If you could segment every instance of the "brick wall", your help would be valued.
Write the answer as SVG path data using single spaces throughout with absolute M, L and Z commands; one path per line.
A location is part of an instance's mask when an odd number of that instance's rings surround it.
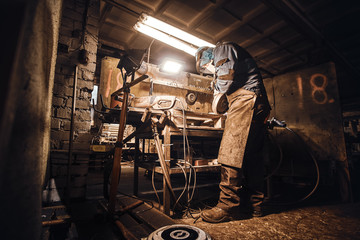
M 51 170 L 50 177 L 54 178 L 56 183 L 56 187 L 63 202 L 67 187 L 69 136 L 70 138 L 71 115 L 73 96 L 75 66 L 78 66 L 77 76 L 76 101 L 74 116 L 74 134 L 72 162 L 70 172 L 71 175 L 69 184 L 69 197 L 73 199 L 85 198 L 86 192 L 86 183 L 88 174 L 90 143 L 93 136 L 90 132 L 91 128 L 91 95 L 94 85 L 96 66 L 96 59 L 98 43 L 98 25 L 100 5 L 99 0 L 64 0 L 63 5 L 61 23 L 59 34 L 57 62 L 56 62 L 51 115 L 50 160 Z M 86 54 L 81 54 L 85 48 Z
M 88 150 L 90 141 L 92 137 L 90 133 L 91 123 L 90 105 L 91 99 L 91 94 L 94 84 L 94 78 L 96 67 L 96 58 L 98 42 L 99 0 L 64 0 L 59 39 L 59 47 L 55 75 L 55 80 L 53 92 L 53 101 L 51 127 L 51 149 L 62 149 L 67 150 L 69 145 L 70 125 L 75 65 L 78 65 L 78 79 L 76 93 L 77 96 L 76 101 L 74 124 L 74 150 Z M 87 63 L 82 62 L 79 58 L 82 49 L 86 49 L 87 53 Z

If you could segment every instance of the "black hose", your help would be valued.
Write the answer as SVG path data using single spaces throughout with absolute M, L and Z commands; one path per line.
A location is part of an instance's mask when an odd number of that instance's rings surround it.
M 291 129 L 287 127 L 285 127 L 285 128 L 296 136 L 300 141 L 302 145 L 305 150 L 309 155 L 313 161 L 316 171 L 316 183 L 313 189 L 304 197 L 292 203 L 287 203 L 290 204 L 296 204 L 301 202 L 307 199 L 315 192 L 319 185 L 320 177 L 320 173 L 318 164 L 315 158 L 304 142 L 304 140 L 296 133 Z
M 318 164 L 315 158 L 304 142 L 304 140 L 296 133 L 285 125 L 283 128 L 284 128 L 290 132 L 294 135 L 295 135 L 297 139 L 301 142 L 303 148 L 308 154 L 312 160 L 314 164 L 316 172 L 316 182 L 312 190 L 305 196 L 298 200 L 292 202 L 276 203 L 278 204 L 273 203 L 270 205 L 292 205 L 297 204 L 304 201 L 314 194 L 314 193 L 317 189 L 319 185 L 320 177 L 320 173 Z M 283 157 L 281 147 L 278 145 L 281 155 L 280 154 L 281 158 L 278 165 L 272 173 L 268 175 L 265 179 L 266 179 L 272 176 L 277 171 L 280 166 Z
M 268 134 L 270 141 L 274 143 L 276 146 L 279 152 L 280 156 L 279 155 L 279 160 L 277 165 L 271 173 L 267 175 L 264 179 L 266 180 L 273 176 L 278 170 L 280 167 L 283 161 L 283 152 L 281 147 L 280 146 L 271 134 Z

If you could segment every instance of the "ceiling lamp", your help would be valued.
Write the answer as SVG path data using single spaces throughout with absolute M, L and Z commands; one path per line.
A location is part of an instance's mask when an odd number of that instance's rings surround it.
M 188 53 L 189 54 L 194 56 L 196 51 L 197 51 L 197 48 L 192 46 L 191 45 L 169 35 L 150 27 L 139 22 L 133 27 L 138 31 L 141 32 L 149 36 L 165 43 L 181 50 Z
M 135 24 L 134 28 L 138 31 L 150 36 L 156 39 L 190 54 L 194 56 L 195 52 L 199 47 L 204 46 L 215 47 L 215 45 L 205 41 L 188 33 L 183 31 L 164 22 L 150 16 L 144 13 L 140 17 L 138 22 Z

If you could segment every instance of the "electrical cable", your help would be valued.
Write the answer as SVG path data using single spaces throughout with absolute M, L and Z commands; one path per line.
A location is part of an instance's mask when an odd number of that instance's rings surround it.
M 283 153 L 282 149 L 273 136 L 269 133 L 268 135 L 270 140 L 271 141 L 275 144 L 279 152 L 279 160 L 277 165 L 272 172 L 265 177 L 265 180 L 269 179 L 271 177 L 277 172 L 281 165 L 283 161 Z
M 192 164 L 190 164 L 190 166 L 192 169 L 194 173 L 194 184 L 192 193 L 190 199 L 188 201 L 189 205 L 192 200 L 196 189 L 196 182 L 197 180 L 196 171 Z
M 190 195 L 188 195 L 188 204 L 189 206 L 196 189 L 196 171 L 190 162 L 190 160 L 189 158 L 191 154 L 190 151 L 190 146 L 189 141 L 186 130 L 186 123 L 185 108 L 182 102 L 178 99 L 176 100 L 179 101 L 181 105 L 183 114 L 183 135 L 184 141 L 183 139 L 184 151 L 184 156 L 185 164 L 187 159 L 187 164 L 191 167 L 194 173 L 194 182 L 193 191 L 190 198 Z M 188 193 L 190 192 L 190 188 L 191 182 L 192 173 L 190 169 L 188 184 Z M 186 151 L 187 152 L 187 156 L 186 153 Z
M 293 134 L 298 139 L 301 144 L 303 148 L 307 153 L 310 157 L 314 164 L 315 169 L 316 173 L 316 181 L 314 186 L 310 192 L 305 196 L 298 200 L 292 202 L 276 203 L 272 203 L 268 205 L 292 205 L 297 204 L 304 201 L 310 197 L 317 189 L 319 185 L 320 179 L 320 173 L 318 164 L 315 158 L 304 142 L 304 141 L 296 132 L 289 128 L 285 126 L 284 128 Z M 270 177 L 277 171 L 280 166 L 280 163 L 279 163 L 275 170 L 270 174 L 266 177 L 266 179 Z M 281 153 L 281 157 L 282 159 L 283 158 L 282 151 L 281 149 L 280 153 Z M 279 162 L 283 162 L 281 158 L 280 160 Z M 279 145 L 279 151 L 281 148 Z
M 150 55 L 151 47 L 155 40 L 154 38 L 149 45 L 148 49 L 147 58 L 147 62 L 149 65 Z
M 185 180 L 185 184 L 184 188 L 182 192 L 176 201 L 174 205 L 173 210 L 174 212 L 174 209 L 179 202 L 181 198 L 186 191 L 187 187 L 187 175 L 185 170 L 181 165 L 177 163 L 176 165 L 178 165 L 181 169 L 183 172 Z
M 183 149 L 184 149 L 183 151 L 185 163 L 185 169 L 186 167 L 186 162 L 188 155 L 187 157 L 186 150 L 186 136 L 187 138 L 186 129 L 186 121 L 185 108 L 183 104 L 180 99 L 176 98 L 175 100 L 179 102 L 180 103 L 183 116 Z
M 159 207 L 158 209 L 160 210 L 160 207 L 161 203 L 160 198 L 157 192 L 157 190 L 155 186 L 154 180 L 155 170 L 155 165 L 153 166 L 152 175 L 152 183 L 153 189 L 157 198 L 158 203 Z
M 303 201 L 307 199 L 315 192 L 319 185 L 320 175 L 319 167 L 317 162 L 315 158 L 308 148 L 305 144 L 303 139 L 296 133 L 291 129 L 287 127 L 285 127 L 285 128 L 296 136 L 300 141 L 302 145 L 305 150 L 309 155 L 313 161 L 314 165 L 315 165 L 316 175 L 317 175 L 316 182 L 314 188 L 310 191 L 311 192 L 304 197 L 302 198 L 301 199 L 289 204 L 295 204 Z
M 193 165 L 192 164 L 188 163 L 190 167 L 193 171 L 194 175 L 194 180 L 193 191 L 191 195 L 188 200 L 188 203 L 189 205 L 194 195 L 196 188 L 196 181 L 197 179 L 196 175 L 196 171 Z M 189 157 L 190 155 L 190 147 L 188 137 L 186 134 L 185 136 L 188 152 Z M 190 189 L 191 179 L 189 181 L 189 187 L 188 191 L 190 192 Z M 191 174 L 191 170 L 190 173 Z M 189 176 L 191 177 L 191 175 Z
M 190 193 L 190 189 L 192 174 L 195 174 L 194 175 L 194 179 L 193 190 L 191 194 L 192 195 L 188 195 L 187 208 L 190 204 L 190 203 L 192 200 L 195 193 L 196 189 L 197 180 L 196 171 L 193 165 L 190 163 L 189 158 L 191 153 L 190 152 L 190 146 L 189 141 L 186 130 L 186 121 L 185 108 L 183 104 L 180 99 L 176 98 L 176 101 L 179 101 L 181 106 L 181 108 L 183 115 L 183 136 L 184 156 L 184 165 L 186 170 L 187 166 L 187 164 L 190 166 L 189 179 L 187 183 L 187 188 L 188 194 Z

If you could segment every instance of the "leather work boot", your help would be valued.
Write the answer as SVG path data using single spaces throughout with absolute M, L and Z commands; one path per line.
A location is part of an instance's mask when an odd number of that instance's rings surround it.
M 201 212 L 200 216 L 204 221 L 212 223 L 216 223 L 225 222 L 231 220 L 231 218 L 229 212 L 222 209 L 222 208 L 216 206 L 210 209 L 206 210 L 205 210 Z

